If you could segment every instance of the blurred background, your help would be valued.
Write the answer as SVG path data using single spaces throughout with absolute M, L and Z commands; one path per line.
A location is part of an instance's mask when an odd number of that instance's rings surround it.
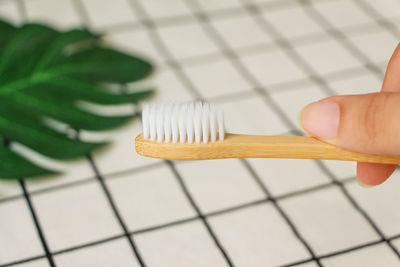
M 139 119 L 119 129 L 98 134 L 82 132 L 83 138 L 96 140 L 111 139 L 113 145 L 94 153 L 88 158 L 66 163 L 51 162 L 64 170 L 62 175 L 25 180 L 24 187 L 17 181 L 0 181 L 0 266 L 323 266 L 400 266 L 400 175 L 398 171 L 384 184 L 376 188 L 361 188 L 355 180 L 355 164 L 333 161 L 258 159 L 240 159 L 196 162 L 173 162 L 139 157 L 134 150 L 134 137 L 142 131 Z M 107 43 L 123 51 L 140 55 L 155 65 L 156 72 L 140 86 L 155 86 L 154 102 L 203 100 L 218 104 L 224 108 L 227 132 L 276 135 L 303 135 L 297 121 L 298 113 L 306 104 L 330 95 L 379 92 L 387 63 L 400 38 L 400 2 L 396 0 L 172 0 L 0 0 L 0 17 L 18 25 L 29 21 L 43 22 L 62 30 L 74 27 L 86 27 L 103 34 Z M 120 106 L 108 109 L 109 114 L 120 114 L 133 107 Z

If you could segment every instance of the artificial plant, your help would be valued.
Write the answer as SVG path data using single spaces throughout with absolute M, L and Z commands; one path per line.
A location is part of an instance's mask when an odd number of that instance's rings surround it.
M 84 29 L 76 29 L 65 31 L 60 31 L 41 24 L 26 24 L 18 27 L 0 20 L 0 138 L 4 141 L 0 147 L 0 178 L 23 178 L 52 173 L 52 170 L 34 163 L 21 154 L 14 151 L 8 144 L 14 142 L 19 143 L 49 158 L 60 160 L 67 160 L 83 156 L 106 143 L 94 143 L 82 141 L 52 127 L 45 121 L 49 119 L 63 123 L 76 130 L 102 131 L 116 127 L 133 118 L 138 114 L 120 116 L 103 116 L 81 108 L 77 104 L 79 100 L 102 105 L 135 103 L 151 94 L 153 90 L 147 90 L 124 93 L 114 93 L 107 89 L 108 84 L 124 84 L 142 80 L 152 72 L 152 65 L 141 58 L 112 49 L 106 46 L 99 35 Z

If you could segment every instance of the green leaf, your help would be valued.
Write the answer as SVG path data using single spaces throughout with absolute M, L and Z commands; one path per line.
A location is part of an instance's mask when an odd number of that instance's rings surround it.
M 130 120 L 137 117 L 137 113 L 120 116 L 104 116 L 81 109 L 77 104 L 80 100 L 100 105 L 135 104 L 152 94 L 154 90 L 147 90 L 124 93 L 110 93 L 104 87 L 104 83 L 124 84 L 142 80 L 149 76 L 153 70 L 152 65 L 139 57 L 127 54 L 104 46 L 100 36 L 85 29 L 74 29 L 62 32 L 41 24 L 28 24 L 18 27 L 0 20 L 0 136 L 14 142 L 18 142 L 45 156 L 57 159 L 71 159 L 86 155 L 95 149 L 105 144 L 85 142 L 70 137 L 65 133 L 57 132 L 44 122 L 47 117 L 68 125 L 72 128 L 94 131 L 106 130 L 117 127 Z M 0 147 L 0 178 L 21 177 L 49 173 L 50 171 L 31 162 L 16 154 L 7 148 Z
M 0 147 L 0 173 L 3 178 L 21 178 L 40 175 L 55 174 L 58 173 L 38 166 L 5 147 Z

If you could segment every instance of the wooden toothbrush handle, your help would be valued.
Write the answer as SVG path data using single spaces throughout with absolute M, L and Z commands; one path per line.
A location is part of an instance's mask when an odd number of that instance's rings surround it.
M 158 143 L 148 140 L 144 140 L 141 134 L 136 137 L 136 152 L 144 156 L 174 160 L 202 160 L 213 159 L 236 158 L 286 158 L 309 159 L 341 160 L 346 161 L 354 161 L 375 163 L 396 164 L 400 164 L 400 156 L 390 156 L 374 155 L 355 152 L 343 149 L 337 147 L 323 142 L 311 137 L 297 136 L 261 136 L 253 135 L 225 134 L 225 140 L 221 142 L 210 143 L 206 144 L 184 144 Z

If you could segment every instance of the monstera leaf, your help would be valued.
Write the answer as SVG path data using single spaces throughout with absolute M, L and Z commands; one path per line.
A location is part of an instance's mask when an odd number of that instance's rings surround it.
M 51 127 L 46 122 L 49 118 L 68 125 L 72 128 L 94 131 L 100 131 L 116 127 L 133 118 L 136 114 L 120 116 L 104 116 L 82 109 L 77 103 L 81 101 L 103 105 L 135 103 L 152 94 L 151 90 L 129 92 L 118 94 L 105 89 L 108 84 L 123 84 L 141 80 L 152 72 L 152 66 L 144 60 L 106 47 L 101 40 L 100 36 L 84 29 L 77 29 L 61 32 L 41 24 L 26 24 L 18 28 L 0 20 L 0 137 L 6 143 L 19 143 L 47 157 L 60 160 L 72 159 L 85 155 L 104 144 L 81 141 Z M 51 173 L 52 170 L 39 166 L 17 153 L 8 146 L 0 146 L 0 178 L 20 178 Z

